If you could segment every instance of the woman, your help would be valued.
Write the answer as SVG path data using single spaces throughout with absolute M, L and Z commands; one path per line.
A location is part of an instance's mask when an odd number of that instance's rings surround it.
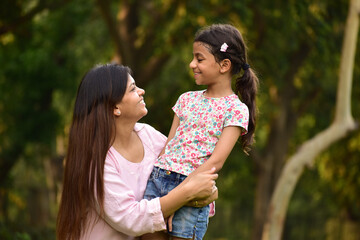
M 57 222 L 57 239 L 61 240 L 84 239 L 132 239 L 145 233 L 166 230 L 164 218 L 168 217 L 181 207 L 193 200 L 200 206 L 206 205 L 211 201 L 215 182 L 217 175 L 214 170 L 188 177 L 184 182 L 163 197 L 154 199 L 150 201 L 142 199 L 146 184 L 156 158 L 164 147 L 166 139 L 162 134 L 147 124 L 136 123 L 148 113 L 143 98 L 144 90 L 137 87 L 128 67 L 112 64 L 98 66 L 90 70 L 83 78 L 78 89 L 70 132 L 65 167 L 62 197 Z

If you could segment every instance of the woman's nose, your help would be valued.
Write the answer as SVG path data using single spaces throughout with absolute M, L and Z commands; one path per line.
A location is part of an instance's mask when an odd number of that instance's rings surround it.
M 138 92 L 139 96 L 141 96 L 145 94 L 145 90 L 141 88 L 138 88 Z

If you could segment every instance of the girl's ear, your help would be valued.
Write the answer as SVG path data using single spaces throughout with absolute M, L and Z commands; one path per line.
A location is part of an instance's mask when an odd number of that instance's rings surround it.
M 231 68 L 231 61 L 229 59 L 225 59 L 221 61 L 220 64 L 220 71 L 221 73 L 225 73 L 229 71 Z
M 114 110 L 114 115 L 116 116 L 120 116 L 121 114 L 121 112 L 119 108 L 117 107 L 115 107 Z

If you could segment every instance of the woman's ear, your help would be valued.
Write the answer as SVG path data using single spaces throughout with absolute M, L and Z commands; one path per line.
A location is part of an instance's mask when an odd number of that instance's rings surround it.
M 121 112 L 119 108 L 117 107 L 115 107 L 114 110 L 114 115 L 116 116 L 120 116 L 121 114 Z
M 221 61 L 220 64 L 220 71 L 221 73 L 225 73 L 229 71 L 231 68 L 231 61 L 229 59 L 225 59 Z

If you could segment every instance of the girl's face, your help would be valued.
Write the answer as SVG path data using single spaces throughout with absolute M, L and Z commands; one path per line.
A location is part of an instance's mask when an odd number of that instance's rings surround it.
M 206 43 L 198 42 L 193 42 L 193 58 L 189 65 L 189 66 L 193 71 L 196 84 L 201 85 L 210 85 L 217 82 L 219 80 L 220 72 L 220 65 L 215 59 L 214 55 L 210 53 L 209 48 Z
M 123 97 L 120 103 L 115 106 L 118 107 L 114 110 L 114 114 L 118 116 L 118 111 L 120 111 L 120 117 L 122 118 L 126 118 L 133 119 L 136 121 L 140 119 L 147 114 L 146 104 L 145 104 L 143 96 L 146 92 L 142 89 L 137 87 L 135 83 L 135 81 L 132 76 L 128 76 L 127 88 Z

